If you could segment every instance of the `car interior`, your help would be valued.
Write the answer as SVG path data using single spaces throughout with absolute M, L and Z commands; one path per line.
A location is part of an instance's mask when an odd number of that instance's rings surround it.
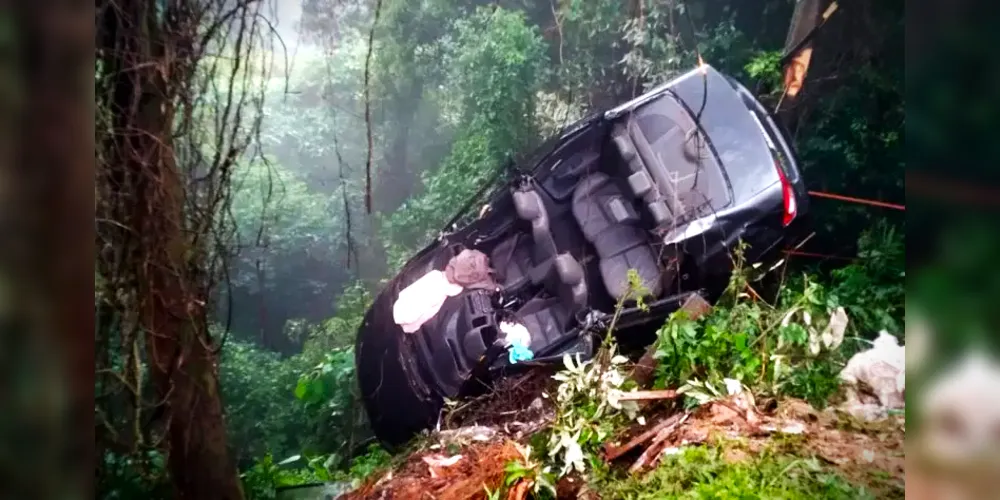
M 454 355 L 444 361 L 459 371 L 471 370 L 468 359 L 480 359 L 498 336 L 499 317 L 513 315 L 528 328 L 536 361 L 560 357 L 565 353 L 592 354 L 592 338 L 578 335 L 590 311 L 613 314 L 616 303 L 629 295 L 628 270 L 635 269 L 646 291 L 645 301 L 653 306 L 669 306 L 680 301 L 675 283 L 680 263 L 677 254 L 666 251 L 658 235 L 681 219 L 689 217 L 708 201 L 696 189 L 704 182 L 717 182 L 696 165 L 703 159 L 690 154 L 692 138 L 700 133 L 692 120 L 676 101 L 664 106 L 660 99 L 612 122 L 589 128 L 560 142 L 531 176 L 525 176 L 505 193 L 493 198 L 487 215 L 456 234 L 445 261 L 463 248 L 475 248 L 488 254 L 502 292 L 497 299 L 482 291 L 471 290 L 461 295 L 453 314 L 442 310 L 440 326 L 458 335 L 425 339 L 420 342 L 427 355 L 444 348 Z M 501 228 L 484 236 L 480 231 L 486 228 Z M 499 367 L 507 364 L 501 356 L 493 365 Z M 428 332 L 440 331 L 437 325 L 429 325 Z

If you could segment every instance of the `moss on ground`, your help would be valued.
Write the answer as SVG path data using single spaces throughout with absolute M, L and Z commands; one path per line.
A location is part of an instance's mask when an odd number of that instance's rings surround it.
M 789 452 L 789 446 L 776 446 L 753 452 L 743 443 L 736 440 L 683 449 L 679 454 L 664 457 L 659 466 L 645 475 L 629 475 L 624 472 L 606 472 L 595 480 L 591 487 L 603 498 L 628 499 L 657 499 L 672 498 L 695 499 L 721 498 L 812 499 L 816 498 L 847 499 L 903 498 L 902 488 L 879 486 L 875 492 L 872 487 L 853 484 L 833 468 L 814 457 L 803 457 Z

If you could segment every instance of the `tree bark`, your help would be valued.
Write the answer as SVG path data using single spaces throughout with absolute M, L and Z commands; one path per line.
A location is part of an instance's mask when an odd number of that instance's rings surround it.
M 175 60 L 192 41 L 171 38 L 184 35 L 162 33 L 154 4 L 135 0 L 121 1 L 105 9 L 98 37 L 107 86 L 105 90 L 113 117 L 103 145 L 107 203 L 113 219 L 130 230 L 119 232 L 115 244 L 128 254 L 118 272 L 134 278 L 137 321 L 145 337 L 146 360 L 166 432 L 162 446 L 168 457 L 168 467 L 177 499 L 243 499 L 243 494 L 236 468 L 228 453 L 214 347 L 207 328 L 208 287 L 204 280 L 198 251 L 187 238 L 185 220 L 185 184 L 174 153 L 174 115 L 178 89 L 183 89 L 190 65 Z
M 93 134 L 93 5 L 84 1 L 12 3 L 18 19 L 11 23 L 18 56 L 20 75 L 11 75 L 5 61 L 4 90 L 0 106 L 14 123 L 4 123 L 3 161 L 15 160 L 0 181 L 5 214 L 1 223 L 5 230 L 3 279 L 18 289 L 4 311 L 17 310 L 24 323 L 8 331 L 19 331 L 27 338 L 4 345 L 6 367 L 25 367 L 32 372 L 13 374 L 19 391 L 33 391 L 31 401 L 16 400 L 4 406 L 20 436 L 30 436 L 31 450 L 8 450 L 23 473 L 6 476 L 5 487 L 14 497 L 39 498 L 75 496 L 79 498 L 93 497 L 94 442 L 93 437 L 94 356 L 93 263 L 93 190 L 94 161 L 92 156 Z M 16 154 L 6 142 L 14 136 L 20 141 Z M 23 97 L 6 93 L 17 86 L 19 82 Z M 61 478 L 53 483 L 53 472 Z

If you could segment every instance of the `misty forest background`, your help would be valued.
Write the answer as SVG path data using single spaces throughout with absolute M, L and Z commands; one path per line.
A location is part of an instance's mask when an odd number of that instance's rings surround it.
M 235 491 L 236 471 L 207 463 L 231 461 L 244 476 L 298 454 L 329 472 L 348 466 L 351 453 L 369 437 L 353 376 L 353 340 L 362 315 L 380 283 L 429 240 L 509 155 L 519 158 L 566 125 L 592 111 L 614 105 L 696 65 L 697 57 L 742 81 L 789 124 L 809 189 L 893 202 L 904 201 L 902 1 L 846 1 L 818 35 L 805 92 L 795 100 L 782 100 L 779 62 L 795 4 L 790 0 L 300 0 L 269 4 L 178 0 L 159 10 L 135 2 L 101 14 L 97 78 L 99 126 L 97 322 L 97 484 L 100 498 L 146 498 L 167 495 L 171 489 Z M 786 275 L 809 275 L 840 294 L 861 334 L 872 336 L 881 328 L 902 334 L 903 212 L 813 199 L 814 237 L 800 250 L 824 256 L 790 258 Z M 125 71 L 124 47 L 150 58 L 170 59 L 170 72 Z M 209 444 L 180 458 L 161 453 L 193 435 Z M 122 129 L 156 130 L 158 138 L 173 141 L 170 151 Z M 180 308 L 185 320 L 172 323 L 156 311 Z M 372 214 L 366 211 L 366 168 L 371 165 Z M 188 381 L 215 371 L 219 384 L 197 385 Z M 172 266 L 141 266 L 141 259 L 162 259 Z M 143 34 L 129 19 L 145 19 Z M 170 340 L 147 333 L 177 332 Z

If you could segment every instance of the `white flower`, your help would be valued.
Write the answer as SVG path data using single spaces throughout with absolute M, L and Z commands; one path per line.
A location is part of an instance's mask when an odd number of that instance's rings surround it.
M 785 315 L 780 324 L 782 328 L 783 327 L 788 326 L 792 317 L 797 310 L 796 308 L 793 308 Z
M 769 358 L 773 363 L 773 367 L 774 379 L 777 380 L 781 377 L 783 367 L 782 363 L 783 355 L 773 355 Z
M 608 385 L 612 387 L 619 387 L 624 381 L 624 377 L 621 373 L 616 370 L 608 370 L 602 377 L 603 381 Z
M 617 389 L 610 389 L 607 394 L 607 402 L 610 407 L 617 409 L 622 409 L 620 399 L 623 392 Z

